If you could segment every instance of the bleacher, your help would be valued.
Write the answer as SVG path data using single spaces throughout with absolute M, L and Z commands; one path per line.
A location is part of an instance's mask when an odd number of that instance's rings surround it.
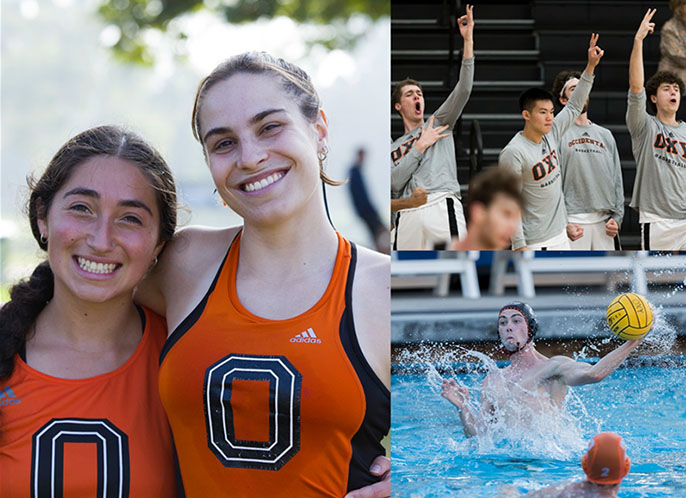
M 632 194 L 635 169 L 629 134 L 624 121 L 628 83 L 628 63 L 635 32 L 649 6 L 659 9 L 653 19 L 658 29 L 644 41 L 645 78 L 655 73 L 659 59 L 659 29 L 671 16 L 667 1 L 620 0 L 540 0 L 507 2 L 495 0 L 475 1 L 475 75 L 473 92 L 455 131 L 459 182 L 465 190 L 471 175 L 480 168 L 495 162 L 500 151 L 523 125 L 517 102 L 519 94 L 527 87 L 536 86 L 550 90 L 555 74 L 564 69 L 584 70 L 590 32 L 600 32 L 599 46 L 605 50 L 605 55 L 597 69 L 588 118 L 612 131 L 616 139 L 622 164 L 626 205 L 621 237 L 623 249 L 636 249 L 640 247 L 638 216 L 628 205 Z M 464 2 L 440 0 L 393 0 L 391 10 L 391 73 L 392 85 L 408 76 L 420 81 L 424 88 L 427 116 L 442 103 L 456 83 L 461 59 L 462 39 L 456 26 L 456 18 L 464 13 Z M 403 133 L 402 120 L 393 112 L 391 132 L 395 139 Z M 686 110 L 682 107 L 679 118 L 686 119 Z M 474 131 L 476 121 L 480 130 L 480 138 Z

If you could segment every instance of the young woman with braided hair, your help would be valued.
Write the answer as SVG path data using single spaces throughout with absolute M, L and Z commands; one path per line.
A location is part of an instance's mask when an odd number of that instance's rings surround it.
M 158 357 L 166 336 L 166 322 L 158 315 L 133 303 L 134 288 L 154 264 L 176 227 L 176 194 L 172 176 L 163 158 L 137 135 L 115 127 L 103 126 L 82 132 L 65 143 L 36 182 L 32 182 L 28 209 L 32 233 L 48 258 L 38 265 L 29 279 L 14 286 L 0 314 L 0 496 L 140 496 L 166 498 L 176 496 L 172 443 L 168 423 L 157 392 Z

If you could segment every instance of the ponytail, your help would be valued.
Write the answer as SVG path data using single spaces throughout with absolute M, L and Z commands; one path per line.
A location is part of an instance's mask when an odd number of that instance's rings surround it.
M 14 369 L 16 355 L 25 348 L 27 337 L 32 326 L 39 314 L 45 307 L 48 301 L 52 298 L 54 290 L 54 279 L 52 271 L 47 260 L 39 264 L 28 279 L 13 286 L 10 292 L 10 301 L 0 308 L 0 382 L 10 378 Z

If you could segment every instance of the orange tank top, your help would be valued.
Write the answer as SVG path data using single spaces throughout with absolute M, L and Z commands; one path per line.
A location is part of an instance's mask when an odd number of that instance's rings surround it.
M 172 442 L 168 421 L 161 405 L 157 388 L 159 354 L 166 337 L 166 321 L 149 310 L 141 311 L 145 325 L 140 343 L 130 359 L 115 371 L 85 379 L 64 379 L 50 376 L 31 368 L 17 355 L 14 371 L 8 381 L 0 383 L 0 497 L 55 498 L 61 497 L 132 498 L 140 497 L 165 498 L 177 496 Z
M 242 306 L 237 296 L 235 283 L 240 244 L 240 233 L 236 238 L 205 297 L 168 339 L 161 356 L 160 394 L 171 424 L 186 496 L 197 498 L 220 496 L 251 497 L 274 496 L 303 497 L 342 496 L 349 490 L 375 482 L 368 469 L 373 459 L 384 452 L 379 440 L 388 432 L 390 423 L 390 393 L 374 373 L 361 352 L 354 330 L 351 299 L 356 257 L 356 247 L 339 235 L 339 248 L 332 276 L 324 294 L 312 308 L 298 316 L 283 320 L 269 320 L 254 315 Z

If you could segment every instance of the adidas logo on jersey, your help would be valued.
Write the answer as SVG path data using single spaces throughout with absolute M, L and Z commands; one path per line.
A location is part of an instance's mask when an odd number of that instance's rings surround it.
M 590 137 L 590 135 L 586 132 L 585 132 L 581 135 L 585 137 Z
M 308 328 L 307 330 L 303 332 L 298 334 L 289 340 L 294 343 L 305 343 L 320 344 L 323 342 L 316 335 L 312 328 Z
M 21 403 L 21 399 L 17 397 L 9 386 L 8 386 L 0 391 L 0 406 L 5 406 L 13 404 L 17 404 Z

